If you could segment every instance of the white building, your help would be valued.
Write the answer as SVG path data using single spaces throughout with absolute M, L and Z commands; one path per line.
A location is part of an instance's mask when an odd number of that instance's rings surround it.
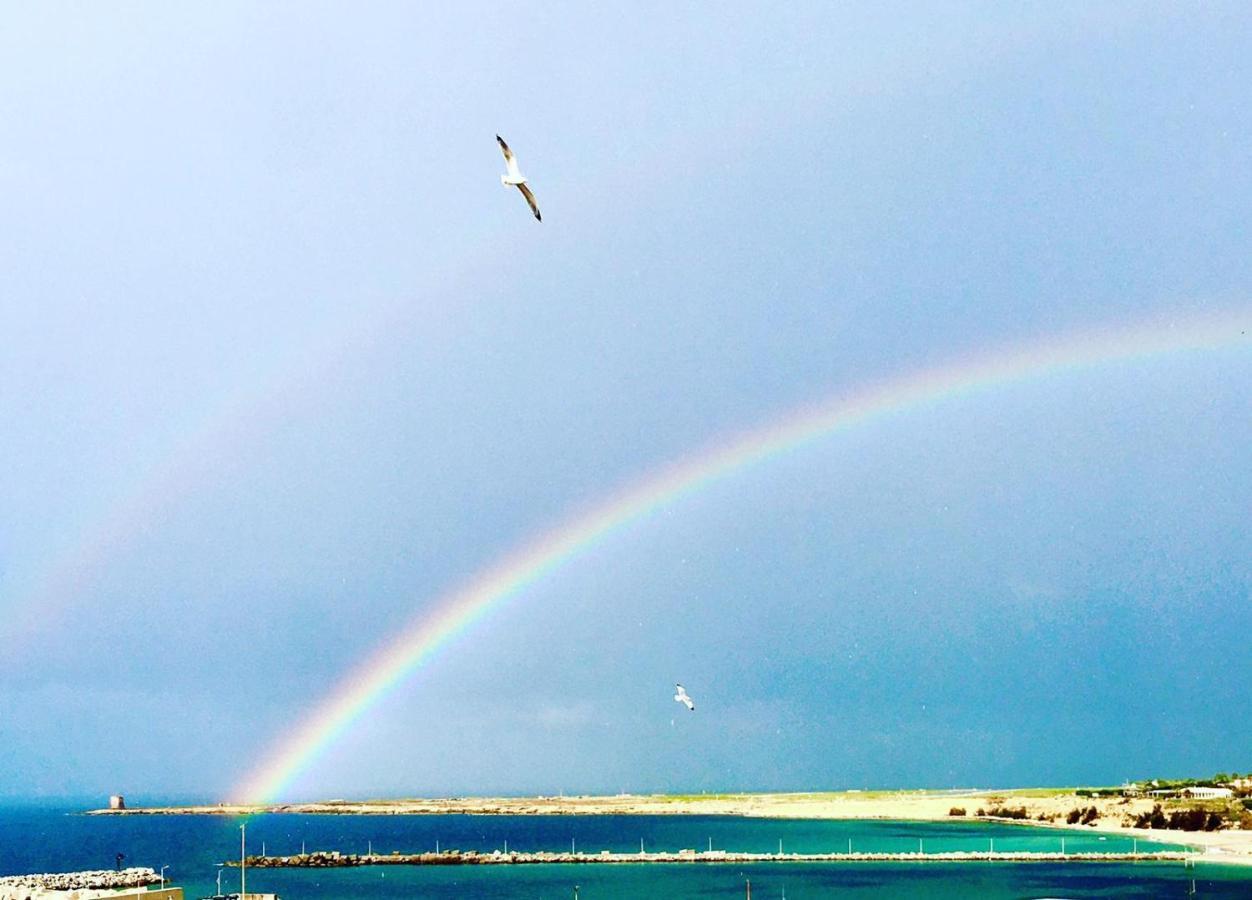
M 1181 796 L 1192 799 L 1229 799 L 1233 797 L 1233 792 L 1230 788 L 1220 787 L 1201 787 L 1197 786 L 1183 789 L 1181 792 Z

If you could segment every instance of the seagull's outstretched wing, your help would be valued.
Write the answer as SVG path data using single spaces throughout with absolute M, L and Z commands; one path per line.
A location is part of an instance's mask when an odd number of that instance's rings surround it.
M 675 701 L 684 704 L 690 711 L 694 711 L 694 704 L 693 702 L 681 684 L 676 684 L 677 692 L 674 697 Z
M 541 215 L 536 202 L 534 195 L 526 184 L 522 183 L 517 186 L 526 199 L 536 219 L 542 221 Z
M 505 141 L 497 134 L 496 138 L 502 150 L 506 163 L 507 170 L 510 177 L 519 177 L 519 168 L 515 156 Z

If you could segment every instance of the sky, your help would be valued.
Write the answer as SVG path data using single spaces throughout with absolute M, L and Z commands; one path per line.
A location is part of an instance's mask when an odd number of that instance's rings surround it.
M 915 4 L 517 5 L 48 3 L 8 9 L 0 42 L 0 797 L 223 798 L 362 662 L 445 595 L 527 542 L 654 473 L 805 408 L 922 370 L 1094 331 L 1252 320 L 1250 12 L 1245 5 Z M 1246 703 L 1252 688 L 1252 350 L 1246 342 L 1048 374 L 901 411 L 746 468 L 619 530 L 483 618 L 381 700 L 289 785 L 290 798 L 548 792 L 783 790 L 1099 783 L 1248 769 Z M 515 190 L 502 187 L 497 133 L 511 143 L 544 214 L 537 224 Z M 675 680 L 697 701 L 692 715 L 671 700 Z

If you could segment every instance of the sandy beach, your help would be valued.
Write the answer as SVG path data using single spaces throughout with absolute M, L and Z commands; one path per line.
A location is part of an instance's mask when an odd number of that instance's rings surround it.
M 1128 827 L 1126 819 L 1152 809 L 1155 801 L 1139 797 L 1084 797 L 1066 789 L 1007 789 L 967 791 L 880 791 L 821 793 L 580 796 L 359 800 L 340 800 L 287 804 L 222 804 L 205 806 L 137 807 L 121 810 L 94 810 L 92 814 L 135 815 L 251 815 L 260 813 L 429 815 L 434 814 L 518 815 L 722 815 L 784 818 L 943 821 L 955 818 L 949 814 L 953 808 L 964 808 L 967 820 L 975 818 L 978 810 L 1001 806 L 1026 809 L 1027 818 L 1019 823 L 1030 826 L 1067 828 L 1088 827 L 1094 830 L 1190 845 L 1216 861 L 1252 864 L 1252 830 L 1196 832 Z M 1088 826 L 1067 825 L 1066 817 L 1073 809 L 1095 807 L 1099 816 Z

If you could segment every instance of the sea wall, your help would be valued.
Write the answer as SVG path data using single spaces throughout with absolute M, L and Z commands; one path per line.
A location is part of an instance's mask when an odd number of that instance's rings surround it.
M 435 866 L 442 865 L 604 864 L 691 863 L 702 864 L 776 862 L 972 862 L 976 861 L 1049 862 L 1186 861 L 1191 855 L 1180 851 L 1117 853 L 1092 852 L 1076 853 L 1011 851 L 1003 852 L 981 851 L 877 853 L 742 853 L 717 850 L 698 852 L 690 849 L 672 852 L 618 853 L 607 851 L 594 853 L 473 851 L 447 850 L 437 853 L 347 854 L 336 851 L 317 851 L 299 855 L 249 857 L 246 861 L 248 868 L 333 868 L 375 865 Z M 226 865 L 238 867 L 238 861 L 227 861 Z
M 43 898 L 64 898 L 68 900 L 87 900 L 98 897 L 118 897 L 117 891 L 128 888 L 135 888 L 159 883 L 161 879 L 152 868 L 135 867 L 119 870 L 99 870 L 59 873 L 41 873 L 0 877 L 0 900 L 39 900 Z M 144 892 L 143 896 L 152 900 L 164 900 L 182 896 L 180 889 L 163 892 Z

